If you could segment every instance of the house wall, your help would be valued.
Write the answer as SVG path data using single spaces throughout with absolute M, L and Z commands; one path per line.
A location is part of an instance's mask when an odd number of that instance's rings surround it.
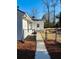
M 28 21 L 23 20 L 23 28 L 24 36 L 24 40 L 29 34 L 30 36 L 32 32 L 31 25 Z
M 28 33 L 30 36 L 33 31 L 32 30 L 32 22 L 29 22 L 28 20 Z
M 22 40 L 23 38 L 23 34 L 22 23 L 22 19 L 24 14 L 18 11 L 17 12 L 17 40 Z
M 29 17 L 27 15 L 22 21 L 23 25 L 23 29 L 24 37 L 23 35 L 24 39 L 29 35 L 31 35 L 32 31 L 32 22 L 31 22 Z
M 28 20 L 23 19 L 22 21 L 23 25 L 23 29 L 24 37 L 23 35 L 24 39 L 28 36 L 28 33 L 27 28 L 28 30 L 27 26 L 28 28 L 27 21 Z
M 34 21 L 33 23 L 33 27 L 32 25 L 33 29 L 35 29 L 37 31 L 42 31 L 44 28 L 44 22 L 42 21 Z M 39 27 L 37 27 L 37 24 L 39 24 Z

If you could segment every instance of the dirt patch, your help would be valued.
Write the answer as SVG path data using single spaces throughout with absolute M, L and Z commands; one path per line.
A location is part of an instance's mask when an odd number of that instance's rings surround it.
M 51 59 L 61 59 L 61 43 L 56 42 L 53 40 L 49 41 L 51 40 L 45 40 L 45 42 L 44 40 L 45 44 L 50 56 L 51 56 Z

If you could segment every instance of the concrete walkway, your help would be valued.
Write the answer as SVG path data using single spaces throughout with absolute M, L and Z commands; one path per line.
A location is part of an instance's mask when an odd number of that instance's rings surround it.
M 37 46 L 35 55 L 35 59 L 50 59 L 50 57 L 45 46 L 43 39 L 40 33 L 38 31 L 36 36 L 37 42 Z

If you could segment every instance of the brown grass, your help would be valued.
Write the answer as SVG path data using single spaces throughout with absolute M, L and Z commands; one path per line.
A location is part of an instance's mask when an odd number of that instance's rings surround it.
M 24 42 L 25 43 L 19 42 L 21 41 L 17 41 L 17 59 L 35 59 L 35 55 L 36 47 L 36 40 L 34 40 L 27 38 L 29 39 L 25 39 Z M 30 38 L 31 38 L 31 37 L 30 36 Z
M 45 40 L 45 44 L 50 56 L 51 56 L 51 59 L 61 59 L 61 44 L 52 40 L 51 41 L 49 40 Z

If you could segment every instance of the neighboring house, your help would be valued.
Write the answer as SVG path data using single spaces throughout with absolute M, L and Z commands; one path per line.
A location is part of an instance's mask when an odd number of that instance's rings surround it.
M 36 31 L 40 31 L 44 30 L 44 21 L 40 19 L 31 19 L 34 21 L 33 24 L 32 28 Z
M 17 40 L 21 40 L 24 39 L 29 35 L 31 35 L 34 30 L 37 31 L 43 30 L 44 28 L 44 23 L 41 19 L 41 21 L 36 19 L 32 19 L 26 14 L 22 11 L 18 9 L 17 10 Z

